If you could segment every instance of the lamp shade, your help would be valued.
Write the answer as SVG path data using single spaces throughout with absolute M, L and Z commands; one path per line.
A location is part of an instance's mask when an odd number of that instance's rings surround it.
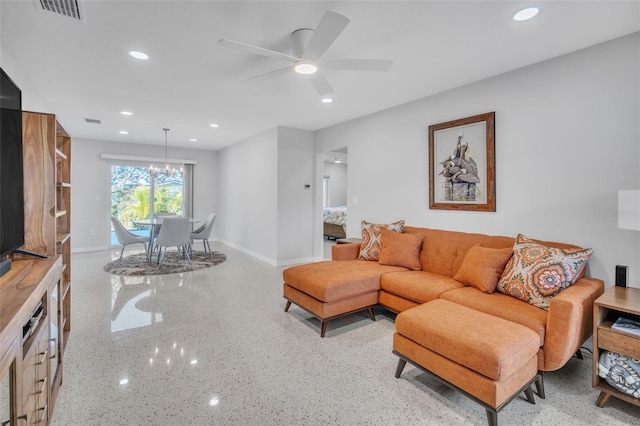
M 640 230 L 640 190 L 618 190 L 618 227 L 623 229 Z

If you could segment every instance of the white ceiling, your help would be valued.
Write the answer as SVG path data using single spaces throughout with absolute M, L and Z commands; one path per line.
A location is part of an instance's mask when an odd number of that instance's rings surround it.
M 219 149 L 278 125 L 315 130 L 557 56 L 640 30 L 640 1 L 516 1 L 376 1 L 115 1 L 82 1 L 83 23 L 40 10 L 36 0 L 1 1 L 0 66 L 9 58 L 22 88 L 24 107 L 30 109 L 30 91 L 38 92 L 72 137 L 164 145 L 163 127 L 169 127 L 169 145 L 206 149 Z M 322 58 L 377 58 L 394 60 L 390 72 L 327 71 L 323 73 L 335 90 L 334 104 L 324 104 L 304 76 L 289 74 L 266 80 L 244 80 L 288 65 L 276 59 L 255 56 L 217 46 L 217 39 L 226 38 L 290 53 L 290 32 L 302 27 L 314 28 L 328 8 L 347 15 L 352 21 Z M 511 19 L 514 12 L 535 2 L 542 10 L 534 20 L 518 23 Z M 151 58 L 143 63 L 128 56 L 129 49 L 147 52 Z M 100 119 L 101 125 L 85 124 L 85 118 Z M 122 109 L 135 113 L 130 117 L 121 116 Z M 220 128 L 210 128 L 209 123 L 218 123 Z

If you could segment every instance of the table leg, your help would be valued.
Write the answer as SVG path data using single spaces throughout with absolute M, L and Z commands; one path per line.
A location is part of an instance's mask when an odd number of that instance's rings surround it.
M 154 245 L 155 225 L 150 225 L 150 240 L 148 250 L 148 263 L 151 264 L 152 262 L 152 258 Z

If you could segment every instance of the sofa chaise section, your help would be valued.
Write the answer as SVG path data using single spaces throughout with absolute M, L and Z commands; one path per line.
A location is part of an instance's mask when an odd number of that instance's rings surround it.
M 321 320 L 321 338 L 325 335 L 327 321 L 333 318 L 362 310 L 367 309 L 372 320 L 376 320 L 372 308 L 378 304 L 378 292 L 380 288 L 380 276 L 385 273 L 398 271 L 407 269 L 401 267 L 380 265 L 376 262 L 358 260 L 339 261 L 327 261 L 295 266 L 283 270 L 283 295 L 287 301 L 285 312 L 289 310 L 291 303 L 295 303 Z

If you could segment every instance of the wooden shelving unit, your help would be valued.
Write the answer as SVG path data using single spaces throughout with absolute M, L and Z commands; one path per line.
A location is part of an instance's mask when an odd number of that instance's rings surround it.
M 56 215 L 56 252 L 62 256 L 63 266 L 62 279 L 60 293 L 60 327 L 62 334 L 60 341 L 60 353 L 63 354 L 68 341 L 71 324 L 70 316 L 71 308 L 71 209 L 71 138 L 58 122 L 56 132 L 56 145 L 55 149 L 56 159 L 56 211 L 65 213 Z
M 601 353 L 609 351 L 616 352 L 636 359 L 640 359 L 640 337 L 612 329 L 611 326 L 618 317 L 624 317 L 640 321 L 640 289 L 632 288 L 613 287 L 607 291 L 594 302 L 593 363 L 593 387 L 601 391 L 600 395 L 596 403 L 599 407 L 603 407 L 611 396 L 628 402 L 635 405 L 640 406 L 640 399 L 627 395 L 614 388 L 598 375 L 598 362 Z
M 71 328 L 71 176 L 71 137 L 57 121 L 54 115 L 34 112 L 23 112 L 23 146 L 25 205 L 25 249 L 52 257 L 61 258 L 61 275 L 56 285 L 52 286 L 48 296 L 50 300 L 49 316 L 51 334 L 49 338 L 56 346 L 49 351 L 57 355 L 52 359 L 49 371 L 49 382 L 50 387 L 47 418 L 51 416 L 58 389 L 62 381 L 62 366 Z

